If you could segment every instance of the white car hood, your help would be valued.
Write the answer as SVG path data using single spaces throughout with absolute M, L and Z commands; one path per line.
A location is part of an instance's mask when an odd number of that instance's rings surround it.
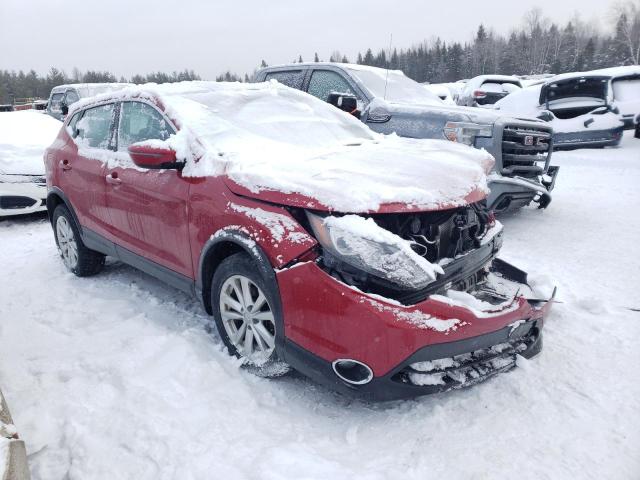
M 35 175 L 44 175 L 45 171 L 43 159 L 44 150 L 53 142 L 60 130 L 61 122 L 41 112 L 33 110 L 0 113 L 0 174 Z

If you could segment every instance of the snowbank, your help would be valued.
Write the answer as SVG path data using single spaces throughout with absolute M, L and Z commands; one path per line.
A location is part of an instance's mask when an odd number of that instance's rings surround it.
M 355 118 L 316 98 L 274 82 L 259 84 L 204 82 L 187 82 L 160 85 L 150 84 L 96 98 L 115 98 L 133 95 L 159 100 L 180 127 L 180 131 L 165 143 L 188 162 L 182 173 L 186 176 L 208 176 L 226 174 L 230 179 L 253 192 L 266 190 L 305 195 L 334 210 L 351 211 L 372 211 L 387 203 L 402 203 L 425 209 L 435 209 L 442 205 L 455 206 L 467 204 L 465 197 L 476 191 L 488 193 L 485 173 L 493 163 L 493 158 L 486 152 L 443 140 L 415 140 L 376 134 Z M 83 106 L 95 100 L 77 102 Z M 415 84 L 427 95 L 423 87 Z
M 627 132 L 621 148 L 553 153 L 564 174 L 555 189 L 552 208 L 542 211 L 530 207 L 503 219 L 506 237 L 502 257 L 558 287 L 561 297 L 546 321 L 543 353 L 530 361 L 518 360 L 520 368 L 465 391 L 378 405 L 348 399 L 295 375 L 272 381 L 254 377 L 228 356 L 218 336 L 204 331 L 211 320 L 191 298 L 125 265 L 110 263 L 98 277 L 78 278 L 67 272 L 56 252 L 48 220 L 21 219 L 0 222 L 0 263 L 4 282 L 0 291 L 0 376 L 5 393 L 11 400 L 13 417 L 28 445 L 33 480 L 130 478 L 138 480 L 224 478 L 246 480 L 305 478 L 311 480 L 374 480 L 402 478 L 406 480 L 521 479 L 637 480 L 640 469 L 640 419 L 637 408 L 640 388 L 633 366 L 638 365 L 639 314 L 623 307 L 639 307 L 640 259 L 636 253 L 640 224 L 628 213 L 640 210 L 640 141 Z
M 9 174 L 40 175 L 44 174 L 43 152 L 55 139 L 62 125 L 59 121 L 41 112 L 33 110 L 14 112 L 0 112 L 0 173 Z

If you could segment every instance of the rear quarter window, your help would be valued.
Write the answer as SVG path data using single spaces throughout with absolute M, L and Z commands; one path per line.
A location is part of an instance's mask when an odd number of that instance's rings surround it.
M 289 87 L 301 90 L 302 88 L 304 73 L 302 70 L 295 70 L 290 71 L 285 71 L 271 72 L 267 73 L 265 77 L 265 81 L 268 81 L 274 79 L 280 83 Z

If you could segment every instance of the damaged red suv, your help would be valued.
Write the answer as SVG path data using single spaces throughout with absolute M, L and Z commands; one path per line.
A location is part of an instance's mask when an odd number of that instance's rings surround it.
M 496 257 L 502 242 L 502 227 L 485 209 L 486 175 L 493 162 L 488 153 L 441 140 L 418 140 L 375 134 L 356 119 L 311 96 L 275 83 L 241 85 L 209 82 L 188 82 L 134 87 L 79 102 L 71 109 L 57 138 L 45 154 L 48 190 L 47 205 L 56 241 L 65 265 L 79 277 L 98 273 L 110 255 L 197 297 L 212 318 L 230 354 L 242 358 L 247 368 L 263 375 L 280 375 L 292 368 L 336 390 L 378 400 L 408 397 L 471 385 L 514 366 L 517 354 L 528 358 L 541 350 L 543 318 L 550 302 L 533 298 L 525 273 Z

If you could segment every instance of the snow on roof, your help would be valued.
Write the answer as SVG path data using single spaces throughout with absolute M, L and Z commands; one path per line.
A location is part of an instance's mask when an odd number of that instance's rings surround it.
M 275 81 L 252 84 L 198 81 L 159 85 L 149 84 L 130 88 L 75 103 L 71 114 L 78 108 L 106 99 L 124 99 L 139 96 L 156 97 L 181 130 L 166 142 L 187 164 L 182 173 L 186 176 L 205 176 L 225 174 L 234 181 L 255 193 L 265 190 L 301 194 L 316 200 L 326 207 L 340 211 L 372 211 L 387 203 L 403 203 L 426 209 L 435 209 L 444 204 L 451 206 L 466 204 L 465 197 L 473 192 L 488 192 L 485 173 L 494 161 L 487 152 L 442 140 L 416 140 L 376 134 L 354 117 L 310 95 L 282 85 Z
M 630 75 L 635 75 L 640 74 L 640 65 L 632 65 L 630 66 L 625 66 L 611 67 L 602 69 L 594 70 L 588 73 L 593 73 L 599 75 L 605 75 L 615 77 Z
M 62 123 L 48 115 L 36 110 L 26 110 L 14 112 L 0 112 L 0 174 L 44 175 L 43 152 L 53 142 L 60 130 Z

